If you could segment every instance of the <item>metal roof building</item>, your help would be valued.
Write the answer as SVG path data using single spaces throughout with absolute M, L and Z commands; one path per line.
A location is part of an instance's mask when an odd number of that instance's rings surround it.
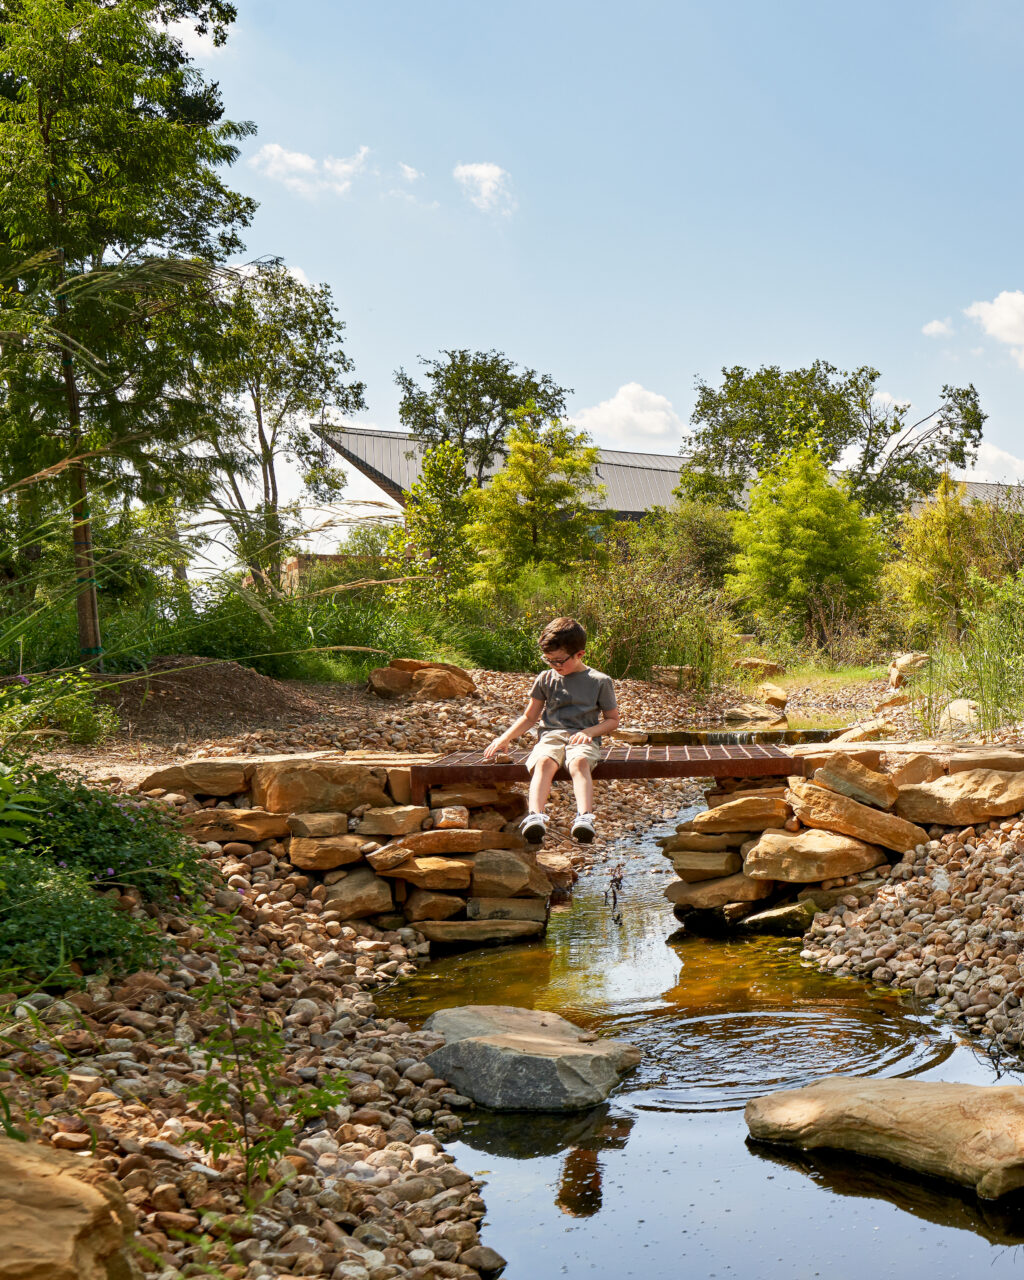
M 655 506 L 671 506 L 684 458 L 680 456 L 600 449 L 594 478 L 607 489 L 602 507 L 625 517 L 638 517 Z M 404 432 L 331 426 L 315 428 L 325 441 L 347 461 L 397 502 L 404 506 L 408 489 L 419 478 L 423 446 Z
M 638 518 L 655 506 L 670 507 L 685 457 L 678 455 L 599 449 L 599 459 L 594 475 L 607 491 L 602 506 L 624 518 Z M 314 430 L 349 463 L 382 489 L 393 500 L 404 507 L 408 489 L 419 477 L 424 446 L 404 432 L 334 426 L 324 427 L 315 426 Z M 993 502 L 1021 492 L 1019 487 L 989 482 L 965 481 L 966 499 Z M 919 510 L 924 503 L 917 500 L 912 509 Z

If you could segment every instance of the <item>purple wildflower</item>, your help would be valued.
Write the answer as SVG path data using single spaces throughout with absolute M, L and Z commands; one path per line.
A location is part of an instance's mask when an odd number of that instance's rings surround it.
M 22 675 L 18 675 L 16 678 L 22 685 L 26 687 L 30 685 L 30 680 L 26 676 Z

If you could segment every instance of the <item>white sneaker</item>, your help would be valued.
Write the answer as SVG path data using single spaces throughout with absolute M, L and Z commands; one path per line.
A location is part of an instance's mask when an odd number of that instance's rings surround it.
M 571 834 L 576 841 L 583 844 L 587 844 L 593 841 L 595 834 L 595 816 L 592 812 L 584 814 L 578 814 L 573 824 Z
M 547 832 L 547 818 L 546 814 L 530 813 L 522 821 L 520 827 L 520 834 L 531 844 L 541 844 Z

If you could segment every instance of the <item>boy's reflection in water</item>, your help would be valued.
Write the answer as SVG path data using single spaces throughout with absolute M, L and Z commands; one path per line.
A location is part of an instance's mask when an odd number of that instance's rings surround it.
M 631 1117 L 623 1115 L 613 1117 L 606 1114 L 597 1118 L 591 1130 L 565 1153 L 560 1182 L 555 1204 L 562 1212 L 575 1217 L 590 1217 L 602 1208 L 602 1170 L 599 1153 L 605 1149 L 621 1149 L 625 1147 L 633 1122 Z

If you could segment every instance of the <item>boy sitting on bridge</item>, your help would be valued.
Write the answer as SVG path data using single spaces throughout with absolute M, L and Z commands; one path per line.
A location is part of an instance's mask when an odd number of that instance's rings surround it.
M 578 811 L 571 832 L 576 841 L 589 844 L 594 837 L 592 765 L 601 759 L 600 735 L 618 728 L 619 718 L 613 684 L 608 676 L 587 666 L 583 660 L 587 637 L 583 626 L 573 618 L 561 617 L 550 622 L 540 635 L 539 645 L 548 669 L 537 675 L 524 713 L 483 751 L 485 760 L 505 750 L 521 734 L 540 724 L 538 740 L 525 763 L 530 773 L 529 810 L 521 825 L 522 835 L 531 843 L 540 844 L 546 832 L 547 820 L 545 809 L 555 774 L 564 763 L 571 775 Z

